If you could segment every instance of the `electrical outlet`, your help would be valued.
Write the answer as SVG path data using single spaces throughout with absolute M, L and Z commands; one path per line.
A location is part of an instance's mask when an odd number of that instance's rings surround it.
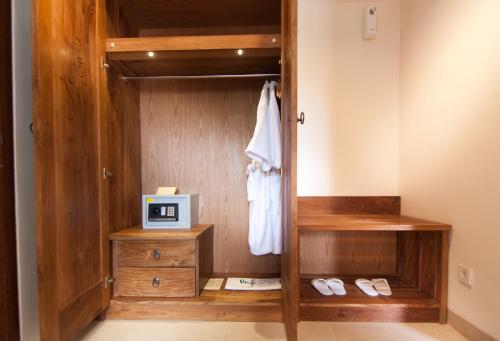
M 458 268 L 458 276 L 459 282 L 468 287 L 469 288 L 471 288 L 473 284 L 473 269 L 459 263 Z

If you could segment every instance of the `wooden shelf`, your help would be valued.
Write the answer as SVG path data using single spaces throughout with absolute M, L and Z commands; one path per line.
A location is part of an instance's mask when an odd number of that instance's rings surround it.
M 299 216 L 298 225 L 300 231 L 448 231 L 452 229 L 450 225 L 405 216 L 395 215 L 382 215 L 378 214 L 370 215 L 337 215 L 305 215 Z
M 109 235 L 109 240 L 138 240 L 136 239 L 145 240 L 167 240 L 178 239 L 185 240 L 196 239 L 206 230 L 213 227 L 213 225 L 207 224 L 202 224 L 191 227 L 191 229 L 144 229 L 140 226 L 115 232 Z
M 350 276 L 329 275 L 320 277 L 325 278 L 333 277 L 340 278 L 344 281 L 347 292 L 347 296 L 321 296 L 310 283 L 311 278 L 302 278 L 300 287 L 301 293 L 300 308 L 301 320 L 330 321 L 345 321 L 368 322 L 382 321 L 387 322 L 437 322 L 439 318 L 440 303 L 429 295 L 410 283 L 393 276 L 370 275 Z M 370 297 L 361 292 L 354 284 L 355 278 L 377 278 L 379 277 L 387 278 L 391 286 L 393 295 L 389 297 Z
M 147 37 L 137 38 L 112 38 L 106 40 L 106 52 L 111 54 L 120 52 L 175 51 L 195 51 L 218 50 L 255 49 L 280 49 L 281 45 L 280 40 L 280 33 L 275 34 L 254 34 L 232 35 L 194 36 Z M 149 58 L 145 54 L 144 58 Z
M 203 290 L 199 297 L 195 298 L 156 298 L 152 299 L 115 297 L 106 313 L 106 318 L 117 319 L 163 319 L 188 320 L 235 321 L 278 322 L 282 320 L 281 311 L 281 291 L 229 291 L 224 289 L 227 277 L 262 277 L 262 275 L 248 274 L 237 274 L 225 275 L 215 274 L 210 278 L 225 278 L 221 290 L 213 291 Z
M 134 77 L 190 75 L 219 74 L 264 73 L 279 73 L 281 50 L 280 34 L 245 34 L 239 35 L 184 36 L 131 38 L 117 38 L 107 39 L 106 44 L 107 61 L 121 73 L 125 76 Z M 245 50 L 241 56 L 235 52 L 239 49 Z M 154 52 L 154 58 L 147 55 L 150 51 Z

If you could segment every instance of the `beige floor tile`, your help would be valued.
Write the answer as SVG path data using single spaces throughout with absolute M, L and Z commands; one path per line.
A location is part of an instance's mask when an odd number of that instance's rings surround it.
M 164 321 L 130 321 L 108 320 L 103 322 L 98 322 L 88 329 L 84 335 L 77 340 L 82 341 L 199 341 L 286 341 L 284 326 L 280 323 L 200 322 Z M 465 341 L 467 340 L 449 325 L 408 323 L 343 323 L 321 322 L 300 322 L 299 327 L 299 341 L 306 341 L 406 341 Z
M 228 329 L 226 340 L 229 341 L 259 341 L 263 340 L 276 341 L 286 341 L 286 336 L 284 326 L 282 323 L 240 323 L 237 322 L 229 324 Z
M 166 321 L 125 321 L 113 320 L 111 321 L 99 322 L 82 337 L 80 341 L 110 341 L 114 340 L 121 341 L 201 341 L 225 341 L 228 330 L 228 323 L 224 322 L 188 322 Z
M 407 323 L 332 323 L 330 327 L 337 337 L 338 341 L 359 341 L 363 340 L 378 341 L 399 341 L 403 340 L 408 341 L 462 341 L 467 340 L 449 326 L 436 324 L 423 324 L 417 323 L 413 324 Z
M 327 322 L 300 322 L 298 328 L 299 341 L 337 341 L 337 339 L 333 332 L 331 328 L 331 323 Z

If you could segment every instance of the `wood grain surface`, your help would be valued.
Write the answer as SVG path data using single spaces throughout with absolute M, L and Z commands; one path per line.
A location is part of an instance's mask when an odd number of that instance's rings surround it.
M 214 271 L 222 273 L 238 272 L 257 273 L 275 273 L 280 271 L 279 256 L 267 256 L 257 257 L 250 254 L 248 244 L 248 206 L 246 188 L 246 167 L 249 161 L 244 152 L 254 130 L 257 106 L 263 84 L 263 79 L 227 80 L 143 81 L 141 85 L 142 186 L 144 194 L 155 193 L 158 186 L 178 186 L 180 193 L 200 193 L 200 222 L 214 224 Z
M 300 245 L 300 268 L 301 274 L 340 273 L 345 274 L 374 273 L 388 275 L 393 275 L 397 273 L 397 236 L 396 232 L 355 232 L 347 231 L 345 232 L 309 232 L 301 234 Z
M 77 0 L 69 2 L 60 0 L 45 0 L 33 2 L 33 79 L 35 175 L 36 224 L 39 284 L 40 327 L 42 340 L 56 341 L 69 338 L 91 321 L 103 310 L 102 294 L 103 280 L 101 269 L 102 263 L 102 239 L 100 220 L 100 187 L 101 171 L 99 167 L 99 126 L 97 90 L 98 54 L 96 22 L 96 2 L 92 0 Z M 64 312 L 79 306 L 83 296 L 86 301 L 99 302 L 91 309 L 82 309 L 75 324 L 64 324 Z
M 224 291 L 225 281 L 220 290 L 211 291 L 203 290 L 198 298 L 155 298 L 154 300 L 146 298 L 137 298 L 115 297 L 112 301 L 109 309 L 106 313 L 106 318 L 115 319 L 150 319 L 185 320 L 228 321 L 273 322 L 282 322 L 281 295 L 280 290 L 270 291 Z M 230 274 L 236 277 L 254 277 L 259 274 Z M 214 274 L 213 278 L 224 278 L 225 274 Z M 275 273 L 268 276 L 276 277 Z
M 439 300 L 440 304 L 439 323 L 444 324 L 448 323 L 448 290 L 449 270 L 450 236 L 450 231 L 442 231 L 440 238 L 440 246 L 438 246 L 438 250 L 439 254 L 437 271 L 436 277 L 437 275 L 436 283 L 437 281 L 437 299 Z
M 302 234 L 307 237 L 326 233 L 335 234 L 335 239 L 345 248 L 351 243 L 351 249 L 344 250 L 333 245 L 327 245 L 326 249 L 339 251 L 340 255 L 306 255 L 307 259 L 319 258 L 322 262 L 306 264 L 319 272 L 303 275 L 301 287 L 301 316 L 303 320 L 370 322 L 380 321 L 389 322 L 435 322 L 446 323 L 448 263 L 448 231 L 358 232 L 344 231 L 346 232 L 308 232 Z M 389 297 L 370 297 L 362 293 L 354 284 L 355 278 L 365 278 L 370 279 L 384 277 L 389 281 L 393 294 Z M 341 278 L 346 285 L 347 296 L 323 297 L 310 284 L 311 278 L 329 278 L 332 277 Z M 373 234 L 391 234 L 392 238 L 396 238 L 395 243 L 377 245 L 377 238 Z M 345 270 L 333 267 L 334 271 L 322 273 L 320 271 L 345 260 Z M 350 242 L 339 240 L 337 234 L 354 235 Z M 390 263 L 389 273 L 380 267 Z M 320 236 L 321 241 L 314 241 L 315 247 L 325 241 Z
M 103 277 L 112 278 L 112 261 L 108 237 L 110 233 L 141 223 L 141 212 L 140 201 L 141 191 L 140 174 L 141 170 L 140 163 L 140 126 L 139 103 L 139 88 L 137 84 L 129 82 L 123 82 L 121 77 L 114 70 L 105 68 L 101 65 L 99 69 L 98 90 L 99 132 L 100 160 L 99 169 L 103 173 L 105 168 L 109 175 L 104 178 L 102 173 L 100 181 L 101 210 L 100 217 L 101 221 Z M 119 0 L 97 0 L 97 26 L 98 60 L 102 60 L 106 48 L 105 43 L 107 37 L 115 37 L 121 32 L 129 30 L 119 14 Z M 104 288 L 103 303 L 104 307 L 108 306 L 113 287 L 109 285 Z
M 208 2 L 197 0 L 121 0 L 121 6 L 124 16 L 130 24 L 136 28 L 200 27 L 223 26 L 246 26 L 279 25 L 280 21 L 280 0 L 212 0 Z
M 19 340 L 18 302 L 17 297 L 17 272 L 15 208 L 14 177 L 13 132 L 12 90 L 11 35 L 11 1 L 3 1 L 0 5 L 0 72 L 1 76 L 0 81 L 0 186 L 2 190 L 0 197 L 0 307 L 2 307 L 2 314 L 0 314 L 0 340 Z
M 116 283 L 115 288 L 117 296 L 146 297 L 192 297 L 196 296 L 196 270 L 194 267 L 190 268 L 155 268 L 119 267 L 116 276 Z M 156 288 L 153 284 L 153 278 L 159 278 L 159 283 Z
M 107 39 L 106 44 L 106 52 L 110 54 L 117 52 L 177 51 L 216 50 L 253 49 L 280 49 L 280 34 L 234 34 L 231 35 L 183 36 L 157 37 L 114 38 Z
M 418 283 L 419 278 L 420 238 L 420 232 L 416 231 L 402 231 L 397 233 L 397 272 L 401 278 L 405 279 L 413 283 Z
M 408 323 L 412 322 L 417 323 L 436 323 L 438 319 L 439 309 L 433 300 L 428 300 L 428 304 L 421 304 L 418 306 L 402 306 L 397 303 L 390 305 L 386 304 L 378 305 L 370 305 L 364 306 L 355 304 L 350 306 L 336 305 L 329 306 L 313 304 L 301 304 L 300 313 L 300 317 L 302 321 L 321 321 L 344 322 L 359 322 Z
M 297 91 L 297 57 L 298 51 L 297 46 L 298 4 L 297 0 L 281 0 L 281 24 L 282 42 L 281 77 L 282 94 L 281 98 L 282 112 L 282 151 L 283 155 L 282 170 L 282 207 L 283 243 L 281 269 L 282 287 L 282 308 L 286 334 L 289 341 L 296 341 L 298 337 L 298 328 L 299 314 L 298 307 L 300 294 L 299 289 L 300 270 L 299 253 L 299 237 L 296 223 L 298 211 L 297 206 L 297 119 L 298 115 L 297 106 L 298 102 Z
M 348 214 L 352 215 L 371 214 L 400 215 L 401 197 L 356 197 L 328 196 L 322 196 L 320 197 L 298 197 L 298 203 L 299 215 L 303 216 L 314 215 L 325 215 Z
M 451 225 L 411 217 L 396 215 L 383 215 L 379 214 L 365 215 L 353 215 L 341 214 L 339 215 L 309 215 L 311 216 L 300 215 L 298 223 L 300 231 L 447 231 L 451 229 Z
M 414 239 L 408 239 L 406 234 L 401 234 L 398 240 L 398 231 L 439 231 L 452 229 L 449 225 L 400 215 L 400 197 L 300 197 L 299 202 L 299 214 L 298 225 L 301 232 L 301 273 L 306 274 L 331 273 L 342 273 L 346 274 L 361 273 L 395 274 L 405 270 L 405 275 L 411 277 L 416 280 L 416 268 L 409 265 L 416 265 L 416 258 L 419 252 L 415 248 Z
M 107 119 L 105 128 L 107 133 L 108 153 L 108 161 L 106 167 L 111 173 L 109 180 L 109 233 L 142 224 L 141 196 L 141 150 L 140 146 L 141 140 L 139 98 L 139 86 L 134 82 L 124 82 L 119 75 L 111 70 L 108 74 L 108 83 L 107 87 L 108 95 Z
M 212 300 L 200 302 L 196 301 L 182 302 L 177 301 L 149 300 L 126 300 L 121 298 L 112 300 L 109 310 L 106 311 L 106 319 L 149 320 L 153 319 L 162 320 L 189 321 L 222 321 L 245 322 L 282 322 L 282 311 L 281 304 L 278 299 L 270 303 L 258 303 L 222 302 L 216 298 Z
M 112 233 L 109 237 L 110 240 L 154 240 L 158 241 L 165 240 L 194 240 L 199 238 L 205 231 L 213 228 L 213 225 L 209 224 L 202 224 L 194 226 L 190 229 L 143 229 L 141 225 L 133 228 L 125 229 Z
M 245 26 L 246 25 L 230 26 L 223 26 L 221 22 L 215 26 L 180 27 L 170 28 L 159 28 L 139 29 L 139 37 L 159 37 L 182 36 L 196 36 L 219 35 L 229 35 L 252 34 L 279 34 L 280 30 L 280 23 L 278 22 L 271 25 L 261 25 L 257 26 L 253 25 Z
M 197 242 L 197 265 L 198 269 L 197 274 L 198 277 L 196 282 L 197 284 L 196 292 L 199 294 L 205 286 L 208 281 L 213 274 L 214 264 L 214 242 L 213 238 L 214 232 L 213 227 L 206 232 L 202 234 Z
M 192 240 L 167 240 L 165 241 L 117 241 L 118 251 L 118 262 L 119 267 L 196 267 L 196 241 Z
M 310 283 L 311 278 L 301 278 L 301 302 L 300 307 L 302 320 L 323 321 L 366 322 L 438 322 L 440 305 L 437 300 L 414 284 L 408 282 L 396 276 L 386 276 L 391 287 L 393 295 L 389 297 L 370 297 L 360 291 L 354 283 L 356 278 L 372 278 L 377 275 L 365 275 L 349 276 L 328 274 L 323 276 L 323 278 L 335 277 L 344 280 L 347 296 L 323 296 L 317 292 Z
M 216 75 L 221 74 L 225 75 L 240 74 L 278 74 L 280 69 L 279 64 L 279 58 L 274 51 L 270 57 L 266 51 L 264 55 L 255 56 L 251 51 L 247 56 L 240 58 L 236 55 L 235 51 L 215 51 L 216 57 L 211 57 L 212 54 L 199 53 L 195 53 L 195 58 L 190 58 L 191 53 L 183 53 L 179 54 L 165 53 L 172 58 L 160 58 L 154 61 L 138 59 L 139 60 L 110 60 L 110 64 L 114 70 L 125 76 L 133 77 L 136 76 L 144 77 L 167 76 L 179 76 Z
M 193 28 L 143 29 L 139 31 L 140 37 L 117 39 L 109 39 L 107 58 L 112 68 L 126 76 L 158 76 L 220 74 L 265 73 L 280 73 L 280 26 L 275 26 L 197 27 Z M 241 48 L 245 50 L 244 55 L 240 56 L 236 54 L 236 50 Z M 147 51 L 155 51 L 154 59 L 148 56 Z M 112 41 L 116 47 L 111 48 Z

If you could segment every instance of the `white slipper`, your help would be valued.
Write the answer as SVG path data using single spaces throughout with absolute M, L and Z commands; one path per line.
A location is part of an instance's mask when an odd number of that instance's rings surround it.
M 378 296 L 378 292 L 374 289 L 372 281 L 365 279 L 357 279 L 355 282 L 356 286 L 366 294 L 373 297 Z
M 391 289 L 387 280 L 383 278 L 377 278 L 379 279 L 374 279 L 371 281 L 373 284 L 373 286 L 380 295 L 386 296 L 390 296 L 393 294 L 392 293 Z
M 336 295 L 341 296 L 346 295 L 346 292 L 343 281 L 337 278 L 331 278 L 326 280 L 329 287 L 333 292 Z
M 334 292 L 328 285 L 328 282 L 324 279 L 313 279 L 311 282 L 311 283 L 316 290 L 321 294 L 325 296 L 331 296 L 335 293 Z

